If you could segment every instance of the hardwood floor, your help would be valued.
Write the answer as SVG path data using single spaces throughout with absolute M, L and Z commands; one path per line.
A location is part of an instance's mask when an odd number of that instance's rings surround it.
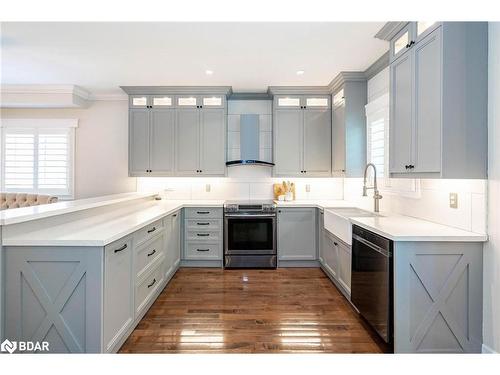
M 271 270 L 230 270 L 194 268 L 181 268 L 121 348 L 120 353 L 280 353 L 315 352 L 338 353 L 380 353 L 385 350 L 380 340 L 370 331 L 349 304 L 319 268 L 294 268 Z

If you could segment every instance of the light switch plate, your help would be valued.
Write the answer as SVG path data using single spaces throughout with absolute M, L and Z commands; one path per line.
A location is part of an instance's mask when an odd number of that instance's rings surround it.
M 456 193 L 450 193 L 449 196 L 449 204 L 450 208 L 458 209 L 458 194 Z
M 206 192 L 210 192 L 211 190 L 211 185 L 210 184 L 206 184 Z
M 306 191 L 307 192 L 309 193 L 310 191 L 310 185 L 308 184 L 307 183 L 305 187 Z

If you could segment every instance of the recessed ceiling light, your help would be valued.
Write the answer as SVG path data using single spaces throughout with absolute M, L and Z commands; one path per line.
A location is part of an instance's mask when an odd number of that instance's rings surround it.
M 298 75 L 302 75 L 306 72 L 303 70 L 299 70 L 295 73 Z
M 207 70 L 205 71 L 206 75 L 213 75 L 213 71 L 211 70 Z

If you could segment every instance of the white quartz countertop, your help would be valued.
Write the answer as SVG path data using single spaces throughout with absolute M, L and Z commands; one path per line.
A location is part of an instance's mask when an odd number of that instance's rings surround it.
M 2 241 L 3 246 L 104 246 L 176 211 L 184 207 L 222 207 L 225 200 L 167 200 L 139 199 L 153 197 L 154 193 L 145 194 L 131 193 L 60 203 L 26 209 L 7 210 L 0 212 L 0 222 L 3 226 Z M 481 242 L 487 241 L 487 236 L 406 216 L 384 213 L 378 217 L 349 217 L 350 222 L 395 241 L 458 241 Z M 277 207 L 313 207 L 322 209 L 357 206 L 351 202 L 340 200 L 304 200 L 306 201 L 277 202 Z M 123 202 L 130 202 L 125 205 L 109 206 Z M 9 214 L 7 211 L 22 211 Z M 95 210 L 84 211 L 92 208 L 99 208 Z M 67 213 L 74 213 L 68 217 Z
M 138 203 L 95 214 L 83 215 L 68 221 L 60 218 L 50 218 L 46 222 L 34 221 L 20 225 L 10 225 L 3 228 L 2 245 L 8 246 L 104 246 L 117 240 L 131 233 L 184 207 L 222 207 L 224 201 L 210 201 L 196 200 L 192 201 L 154 200 L 136 202 Z
M 19 223 L 73 212 L 94 208 L 131 201 L 154 196 L 156 193 L 134 193 L 124 193 L 70 201 L 61 201 L 56 203 L 37 206 L 9 209 L 0 211 L 0 226 Z
M 350 217 L 351 223 L 357 225 L 394 241 L 425 241 L 448 242 L 484 242 L 488 240 L 487 235 L 471 232 L 452 227 L 402 215 L 393 215 L 384 213 L 380 217 Z

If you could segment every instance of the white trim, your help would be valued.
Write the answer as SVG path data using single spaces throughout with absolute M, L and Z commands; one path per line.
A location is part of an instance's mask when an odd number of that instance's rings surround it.
M 3 94 L 72 94 L 76 95 L 85 100 L 89 99 L 90 95 L 90 92 L 79 86 L 75 85 L 10 85 L 2 85 L 0 89 Z
M 78 128 L 78 119 L 35 119 L 19 118 L 13 119 L 9 118 L 7 119 L 0 119 L 0 128 L 14 128 L 12 127 L 21 128 Z
M 483 343 L 482 346 L 482 353 L 485 354 L 500 354 L 488 346 Z

